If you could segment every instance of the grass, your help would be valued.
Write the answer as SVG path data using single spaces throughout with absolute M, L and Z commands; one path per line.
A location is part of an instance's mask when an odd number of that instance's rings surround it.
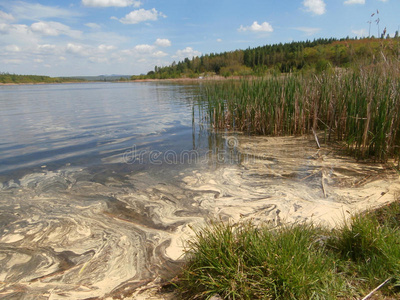
M 309 224 L 297 224 L 274 228 L 268 225 L 260 227 L 253 226 L 250 222 L 238 224 L 216 222 L 203 229 L 196 231 L 196 237 L 187 245 L 188 262 L 175 283 L 178 287 L 184 299 L 208 299 L 216 294 L 226 299 L 350 299 L 364 296 L 387 279 L 391 279 L 379 292 L 380 297 L 400 297 L 400 200 L 389 206 L 360 215 L 356 215 L 336 229 L 332 230 Z
M 276 135 L 298 135 L 311 133 L 312 129 L 324 131 L 328 141 L 344 141 L 348 150 L 358 158 L 371 158 L 378 161 L 386 161 L 390 158 L 400 159 L 400 86 L 400 61 L 387 61 L 374 66 L 362 66 L 356 70 L 350 70 L 330 71 L 321 73 L 303 74 L 234 81 L 207 84 L 203 90 L 203 99 L 207 104 L 205 117 L 212 128 L 235 130 L 253 134 Z
M 400 235 L 398 227 L 392 228 L 392 227 L 379 224 L 376 216 L 370 215 L 367 217 L 360 215 L 356 215 L 353 219 L 350 224 L 346 224 L 339 230 L 334 231 L 333 235 L 330 240 L 329 244 L 339 256 L 341 260 L 348 263 L 347 268 L 349 275 L 354 274 L 359 275 L 352 281 L 357 283 L 361 289 L 367 289 L 378 285 L 386 279 L 391 278 L 394 284 L 392 289 L 400 283 Z

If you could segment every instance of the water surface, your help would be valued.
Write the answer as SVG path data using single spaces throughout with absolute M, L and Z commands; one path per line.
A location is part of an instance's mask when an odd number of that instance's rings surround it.
M 197 97 L 201 85 L 189 85 L 150 83 L 90 83 L 82 84 L 0 86 L 0 296 L 5 299 L 80 299 L 114 297 L 118 300 L 139 292 L 141 287 L 158 283 L 174 276 L 182 262 L 185 242 L 193 236 L 193 228 L 204 226 L 210 219 L 239 221 L 252 220 L 255 224 L 269 222 L 273 224 L 314 220 L 335 223 L 346 211 L 379 205 L 393 200 L 400 192 L 399 175 L 380 164 L 361 164 L 348 157 L 341 156 L 327 146 L 317 150 L 313 137 L 275 137 L 245 136 L 230 132 L 216 132 L 201 125 Z
M 0 174 L 24 168 L 46 166 L 52 168 L 65 164 L 84 166 L 96 165 L 109 161 L 130 149 L 135 145 L 137 150 L 144 148 L 163 151 L 167 149 L 176 151 L 193 148 L 192 121 L 192 108 L 199 86 L 149 83 L 89 83 L 83 84 L 35 85 L 7 86 L 0 87 Z

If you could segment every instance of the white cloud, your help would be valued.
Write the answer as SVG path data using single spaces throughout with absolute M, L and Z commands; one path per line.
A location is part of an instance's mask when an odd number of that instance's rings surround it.
M 10 25 L 2 23 L 0 23 L 0 34 L 8 34 L 10 30 Z
M 37 51 L 38 49 L 39 53 L 54 53 L 55 49 L 56 49 L 56 45 L 48 44 L 37 45 Z
M 222 39 L 219 38 L 215 41 L 219 42 L 222 42 Z
M 188 58 L 190 59 L 197 56 L 201 56 L 201 52 L 195 50 L 191 47 L 186 47 L 186 48 L 182 50 L 178 50 L 174 56 L 172 57 L 177 59 L 182 60 L 186 58 Z
M 129 0 L 82 0 L 82 4 L 86 6 L 95 7 L 126 7 L 130 6 L 139 7 L 142 5 L 141 1 Z
M 132 11 L 123 18 L 119 19 L 120 22 L 124 24 L 135 24 L 146 21 L 154 21 L 158 20 L 158 17 L 166 17 L 163 13 L 159 12 L 154 8 L 150 10 L 141 9 Z M 113 17 L 111 18 L 115 19 L 117 18 Z
M 82 56 L 86 56 L 90 55 L 88 50 L 86 46 L 70 43 L 68 43 L 66 48 L 66 52 L 73 54 L 79 55 Z
M 68 43 L 65 49 L 65 54 L 72 54 L 79 57 L 86 57 L 91 62 L 104 63 L 109 61 L 108 58 L 111 57 L 110 52 L 116 49 L 116 47 L 112 45 L 108 45 L 102 44 L 96 47 L 90 45 L 80 44 Z
M 158 58 L 167 56 L 168 54 L 162 51 L 158 51 L 153 53 L 152 54 L 153 57 L 157 57 Z
M 295 27 L 297 28 L 293 28 L 299 31 L 301 31 L 306 34 L 304 35 L 310 36 L 315 34 L 321 30 L 320 28 L 304 27 Z
M 314 14 L 318 15 L 322 15 L 326 13 L 326 5 L 324 1 L 322 0 L 304 0 L 303 3 L 303 4 L 306 9 L 306 11 L 312 12 Z
M 92 63 L 100 63 L 102 64 L 110 62 L 108 60 L 108 58 L 104 57 L 89 57 L 90 58 L 88 60 Z
M 153 51 L 155 47 L 151 45 L 145 44 L 141 44 L 143 45 L 138 45 L 134 47 L 134 49 L 137 53 L 144 54 L 149 54 L 153 52 L 151 51 Z
M 32 30 L 27 25 L 19 24 L 0 24 L 0 35 L 3 35 L 2 40 L 7 41 L 7 44 L 14 44 L 24 48 L 26 48 L 32 45 L 36 45 L 39 41 L 38 39 L 38 35 L 33 34 Z
M 28 51 L 28 52 L 21 51 L 21 55 L 25 55 L 23 54 L 29 55 L 28 49 L 35 48 L 40 42 L 40 35 L 33 32 L 29 26 L 21 24 L 0 24 L 0 45 L 15 45 L 19 47 Z
M 363 29 L 359 29 L 361 30 L 352 30 L 352 33 L 359 37 L 364 37 L 368 36 L 368 34 L 367 30 Z
M 10 14 L 4 12 L 0 10 L 0 20 L 4 22 L 13 21 L 14 19 L 14 17 Z
M 6 64 L 13 64 L 18 65 L 23 63 L 24 62 L 20 59 L 4 59 L 2 62 Z
M 262 24 L 258 24 L 258 22 L 256 21 L 250 26 L 244 27 L 242 24 L 238 30 L 240 31 L 244 31 L 261 32 L 273 32 L 273 29 L 271 25 L 267 22 L 263 22 Z
M 140 61 L 142 60 L 148 62 L 152 60 L 154 64 L 154 58 L 161 58 L 167 56 L 168 54 L 160 50 L 157 51 L 156 46 L 147 44 L 140 44 L 131 49 L 125 49 L 118 52 L 114 52 L 111 56 L 120 62 L 127 60 L 125 59 L 130 59 L 135 56 L 135 61 L 139 62 Z
M 7 45 L 5 48 L 6 51 L 11 52 L 19 52 L 21 51 L 20 47 L 19 47 L 16 45 Z
M 15 19 L 36 20 L 36 21 L 46 19 L 50 19 L 58 18 L 69 19 L 72 17 L 80 16 L 80 14 L 76 11 L 49 6 L 47 6 L 37 3 L 32 3 L 21 1 L 10 1 L 10 5 L 9 9 L 12 13 Z
M 157 46 L 163 47 L 167 47 L 171 46 L 171 41 L 170 41 L 167 39 L 163 39 L 157 38 L 157 39 L 154 44 Z
M 345 6 L 346 5 L 359 4 L 365 4 L 365 0 L 348 0 L 344 1 Z
M 77 30 L 74 30 L 70 29 L 70 27 L 60 23 L 56 22 L 36 22 L 38 23 L 33 23 L 30 27 L 33 32 L 41 34 L 48 36 L 53 36 L 66 35 L 75 38 L 80 38 L 82 34 L 82 32 Z
M 115 50 L 116 48 L 115 46 L 111 45 L 106 45 L 102 44 L 98 46 L 98 49 L 99 51 L 104 53 L 105 52 L 112 51 L 110 50 Z
M 6 24 L 2 23 L 4 24 L 0 24 L 0 33 L 5 34 L 26 34 L 30 31 L 28 26 L 20 24 Z
M 38 63 L 42 63 L 43 61 L 43 59 L 34 59 L 34 62 Z
M 97 30 L 101 28 L 102 27 L 98 24 L 94 23 L 87 23 L 84 25 L 92 29 Z

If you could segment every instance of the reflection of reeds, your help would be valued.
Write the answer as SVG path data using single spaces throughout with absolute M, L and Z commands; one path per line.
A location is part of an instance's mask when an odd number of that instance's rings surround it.
M 285 135 L 310 133 L 312 129 L 325 130 L 329 139 L 344 140 L 351 151 L 355 153 L 357 157 L 369 157 L 384 161 L 391 157 L 399 158 L 400 136 L 400 80 L 398 75 L 388 75 L 387 65 L 383 68 L 365 69 L 355 72 L 330 73 L 307 75 L 294 75 L 283 77 L 274 77 L 259 79 L 210 83 L 203 89 L 205 99 L 208 104 L 207 114 L 210 125 L 217 129 L 230 129 L 253 133 L 269 135 Z M 398 65 L 389 67 L 398 69 Z

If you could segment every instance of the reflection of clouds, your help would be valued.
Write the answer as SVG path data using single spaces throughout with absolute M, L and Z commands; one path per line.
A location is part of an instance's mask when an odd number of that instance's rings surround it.
M 165 86 L 157 84 L 101 84 L 78 84 L 23 86 L 13 86 L 1 87 L 0 92 L 1 96 L 0 104 L 2 108 L 0 122 L 2 130 L 0 134 L 0 160 L 9 164 L 8 169 L 36 164 L 46 163 L 56 160 L 91 154 L 93 160 L 96 155 L 102 155 L 110 151 L 121 151 L 135 143 L 136 139 L 143 141 L 147 139 L 153 143 L 154 135 L 162 136 L 160 143 L 174 135 L 174 130 L 184 130 L 191 126 L 191 109 L 187 102 L 192 90 L 177 85 Z M 0 166 L 0 171 L 5 170 Z

